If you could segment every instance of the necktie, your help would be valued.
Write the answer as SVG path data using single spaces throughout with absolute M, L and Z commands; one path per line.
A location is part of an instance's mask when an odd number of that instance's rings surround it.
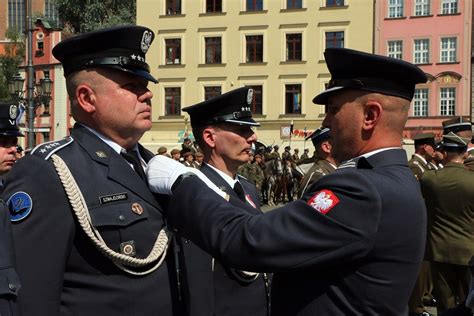
M 133 165 L 133 168 L 138 175 L 142 178 L 142 180 L 146 182 L 146 177 L 138 155 L 137 151 L 133 150 L 126 152 L 121 152 L 121 156 L 125 158 L 129 163 Z
M 245 201 L 245 193 L 243 188 L 240 182 L 238 180 L 234 185 L 234 190 L 237 194 L 239 198 L 243 201 Z

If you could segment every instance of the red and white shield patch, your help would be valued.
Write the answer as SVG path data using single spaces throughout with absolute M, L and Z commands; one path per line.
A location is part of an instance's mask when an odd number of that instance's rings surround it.
M 323 190 L 318 192 L 306 203 L 309 205 L 319 212 L 325 215 L 326 214 L 334 207 L 341 201 L 337 198 L 337 197 L 332 191 L 328 190 Z
M 248 195 L 245 195 L 246 201 L 255 208 L 257 208 L 256 204 L 254 203 L 250 195 L 246 194 Z

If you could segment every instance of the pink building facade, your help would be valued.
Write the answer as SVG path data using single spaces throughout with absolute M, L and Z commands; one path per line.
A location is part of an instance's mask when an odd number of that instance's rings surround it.
M 439 136 L 443 133 L 441 122 L 454 116 L 471 117 L 471 52 L 472 0 L 381 0 L 375 2 L 376 7 L 375 32 L 374 36 L 375 46 L 375 53 L 405 60 L 418 65 L 428 75 L 428 82 L 417 86 L 404 133 L 404 138 L 411 138 L 419 132 L 433 132 Z

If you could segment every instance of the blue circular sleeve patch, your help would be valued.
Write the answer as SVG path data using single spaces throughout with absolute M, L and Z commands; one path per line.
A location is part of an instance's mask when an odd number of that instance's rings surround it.
M 7 204 L 8 209 L 10 213 L 10 218 L 12 222 L 16 222 L 22 220 L 28 216 L 32 212 L 33 203 L 31 197 L 26 193 L 21 191 L 15 193 L 8 199 Z

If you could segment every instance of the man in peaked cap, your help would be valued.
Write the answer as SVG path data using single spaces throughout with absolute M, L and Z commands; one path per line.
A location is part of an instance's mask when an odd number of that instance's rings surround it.
M 245 203 L 247 213 L 254 214 L 260 214 L 259 197 L 254 184 L 237 174 L 238 167 L 246 163 L 251 153 L 252 145 L 256 140 L 256 135 L 252 128 L 261 125 L 252 118 L 250 107 L 253 96 L 253 90 L 246 87 L 242 87 L 191 106 L 182 109 L 189 114 L 193 134 L 204 156 L 200 171 L 222 190 Z M 227 265 L 222 264 L 219 260 L 204 252 L 192 243 L 183 243 L 183 253 L 192 259 L 187 266 L 186 274 L 195 278 L 188 278 L 190 291 L 189 302 L 190 310 L 208 310 L 207 315 L 238 316 L 243 315 L 266 316 L 268 311 L 266 275 L 234 269 Z
M 180 311 L 173 256 L 166 256 L 169 237 L 164 228 L 164 209 L 151 192 L 143 178 L 145 165 L 154 155 L 138 143 L 145 132 L 151 128 L 151 105 L 152 93 L 147 87 L 148 83 L 157 81 L 150 73 L 145 57 L 154 37 L 153 30 L 139 26 L 121 26 L 98 30 L 66 39 L 54 47 L 53 54 L 63 65 L 73 118 L 76 122 L 70 137 L 40 145 L 32 150 L 31 154 L 21 159 L 6 177 L 3 197 L 7 202 L 13 227 L 18 271 L 23 286 L 18 298 L 18 303 L 23 315 L 174 315 Z M 69 185 L 67 194 L 59 177 L 67 177 Z M 82 196 L 80 206 L 73 201 L 74 196 Z M 72 186 L 71 176 L 78 185 Z M 84 223 L 80 218 L 90 218 Z
M 443 136 L 442 142 L 445 153 L 445 167 L 438 170 L 425 172 L 420 180 L 422 192 L 426 202 L 428 214 L 428 228 L 426 257 L 431 263 L 433 285 L 437 300 L 438 315 L 447 309 L 455 307 L 457 303 L 465 301 L 469 287 L 469 262 L 474 252 L 474 189 L 472 185 L 474 178 L 474 173 L 466 169 L 463 164 L 463 157 L 466 152 L 470 139 L 451 132 Z
M 319 128 L 312 133 L 308 138 L 310 138 L 315 148 L 317 155 L 317 161 L 315 161 L 306 173 L 301 183 L 300 187 L 298 191 L 298 196 L 302 197 L 307 189 L 315 182 L 322 178 L 322 177 L 335 171 L 337 167 L 337 163 L 332 156 L 331 151 L 332 146 L 329 141 L 330 133 L 329 128 Z
M 423 174 L 428 170 L 437 169 L 429 162 L 435 157 L 435 141 L 433 133 L 418 133 L 413 138 L 414 142 L 415 152 L 412 157 L 408 162 L 408 165 L 417 180 L 420 180 Z M 424 313 L 428 314 L 425 304 L 425 301 L 432 299 L 432 286 L 430 263 L 424 259 L 409 301 L 409 310 L 412 315 L 424 315 Z
M 18 106 L 10 103 L 0 103 L 0 176 L 4 175 L 11 170 L 16 161 L 16 157 L 18 141 L 18 137 L 23 137 L 24 135 L 20 131 L 17 125 L 17 118 L 19 114 Z M 0 186 L 3 187 L 3 180 Z
M 435 149 L 435 141 L 433 133 L 419 133 L 413 137 L 414 142 L 415 152 L 412 157 L 408 163 L 409 166 L 416 178 L 419 180 L 425 171 L 433 169 L 433 166 L 428 162 L 433 158 Z
M 0 260 L 1 264 L 0 269 L 0 315 L 18 315 L 18 309 L 14 303 L 20 290 L 20 280 L 14 266 L 14 253 L 11 226 L 8 213 L 3 202 L 0 205 Z M 17 125 L 18 107 L 9 103 L 2 103 L 0 105 L 0 174 L 2 177 L 11 170 L 16 161 L 18 138 L 24 136 L 20 131 Z M 3 188 L 3 178 L 0 184 Z
M 176 177 L 187 172 L 183 166 L 171 160 L 157 157 L 148 165 L 148 177 L 151 191 L 172 193 L 168 218 L 169 225 L 228 265 L 243 269 L 275 272 L 272 284 L 272 315 L 406 315 L 407 302 L 422 260 L 426 231 L 418 227 L 426 227 L 426 211 L 418 183 L 408 167 L 406 153 L 401 147 L 403 131 L 416 84 L 426 82 L 426 75 L 415 65 L 399 60 L 348 49 L 333 48 L 325 50 L 325 57 L 332 79 L 328 89 L 314 98 L 313 102 L 326 105 L 327 111 L 322 126 L 331 130 L 330 141 L 336 161 L 344 162 L 336 170 L 311 186 L 303 198 L 263 214 L 249 214 L 243 210 L 244 204 L 231 196 L 220 195 L 205 186 L 198 176 Z
M 470 138 L 471 142 L 468 144 L 467 155 L 466 159 L 468 159 L 465 165 L 469 167 L 474 159 L 474 143 L 472 142 L 473 136 L 472 128 L 472 124 L 470 120 L 461 116 L 456 117 L 442 122 L 443 128 L 443 134 L 447 134 L 450 132 L 452 132 L 459 136 L 466 138 Z

